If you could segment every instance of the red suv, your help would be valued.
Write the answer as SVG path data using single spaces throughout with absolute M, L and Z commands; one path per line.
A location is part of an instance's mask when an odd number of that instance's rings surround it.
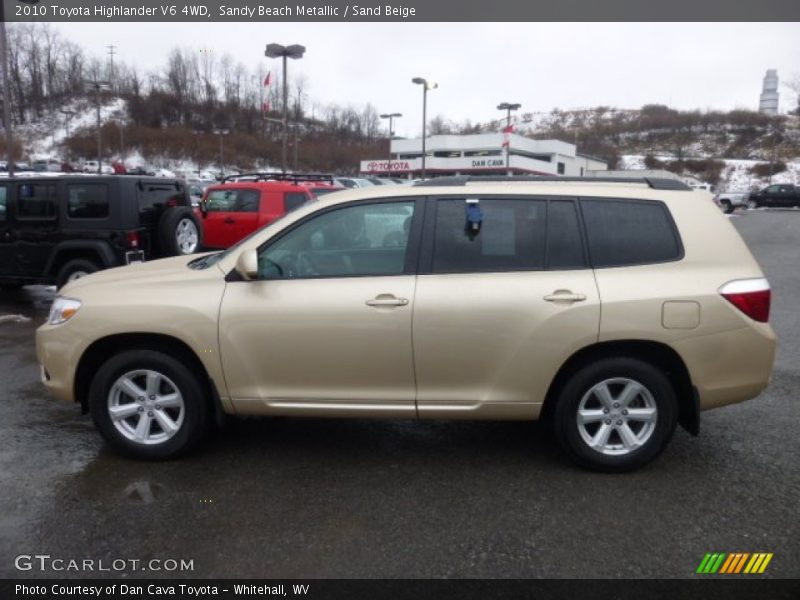
M 300 176 L 277 173 L 253 173 L 239 175 L 227 178 L 220 184 L 209 186 L 201 204 L 201 213 L 204 220 L 204 247 L 211 249 L 227 248 L 254 231 L 315 198 L 306 186 L 300 183 Z

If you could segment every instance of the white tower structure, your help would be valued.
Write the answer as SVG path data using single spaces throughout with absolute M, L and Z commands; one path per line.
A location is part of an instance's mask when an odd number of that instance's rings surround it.
M 779 97 L 778 88 L 779 81 L 776 69 L 768 69 L 763 80 L 763 85 L 759 103 L 759 112 L 771 115 L 778 115 L 778 110 Z

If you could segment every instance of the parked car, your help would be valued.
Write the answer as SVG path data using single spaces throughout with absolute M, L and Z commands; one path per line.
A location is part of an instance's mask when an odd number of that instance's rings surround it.
M 775 335 L 768 323 L 771 290 L 759 266 L 730 222 L 710 203 L 674 180 L 620 180 L 576 178 L 452 178 L 413 186 L 376 187 L 339 193 L 306 205 L 221 252 L 195 258 L 181 257 L 97 274 L 69 283 L 54 301 L 48 321 L 37 330 L 37 352 L 44 384 L 61 400 L 80 402 L 110 446 L 127 455 L 149 459 L 171 458 L 198 445 L 216 417 L 224 414 L 309 416 L 547 420 L 566 453 L 583 467 L 618 472 L 643 466 L 664 450 L 677 424 L 697 435 L 700 412 L 755 397 L 768 385 L 775 353 Z
M 132 167 L 126 167 L 126 172 L 128 175 L 147 176 L 154 176 L 156 175 L 155 171 L 149 168 L 142 166 L 136 166 Z
M 65 175 L 60 177 L 29 177 L 0 180 L 0 288 L 16 288 L 28 284 L 53 284 L 60 287 L 73 280 L 99 270 L 161 257 L 191 254 L 198 249 L 202 241 L 200 224 L 192 212 L 185 186 L 177 181 L 120 176 Z
M 376 185 L 372 183 L 372 182 L 365 178 L 340 177 L 336 177 L 334 180 L 335 183 L 345 188 L 355 188 L 370 187 Z
M 33 162 L 32 167 L 34 171 L 39 172 L 62 172 L 62 163 L 60 160 L 52 159 L 38 159 Z
M 773 184 L 757 192 L 751 192 L 748 197 L 747 202 L 747 207 L 753 209 L 763 207 L 800 207 L 800 187 L 790 184 Z
M 713 201 L 727 214 L 731 213 L 738 207 L 745 207 L 747 204 L 748 192 L 720 192 L 714 196 Z
M 96 174 L 98 171 L 98 161 L 93 160 L 83 161 L 83 172 L 88 173 Z
M 274 173 L 253 173 L 233 176 L 218 184 L 209 186 L 200 207 L 203 223 L 206 248 L 213 249 L 227 248 L 258 229 L 274 221 L 314 199 L 309 190 L 292 179 L 282 180 L 283 175 Z

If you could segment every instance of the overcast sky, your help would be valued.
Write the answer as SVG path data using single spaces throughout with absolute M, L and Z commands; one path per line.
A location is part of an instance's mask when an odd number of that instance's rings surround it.
M 795 96 L 782 84 L 785 79 L 800 78 L 800 23 L 698 24 L 666 23 L 505 23 L 240 23 L 175 23 L 135 24 L 113 23 L 55 24 L 66 37 L 101 56 L 109 43 L 117 46 L 117 58 L 147 71 L 164 64 L 166 54 L 172 47 L 209 48 L 217 55 L 228 53 L 251 68 L 261 63 L 267 68 L 279 68 L 279 62 L 264 58 L 265 43 L 304 44 L 308 50 L 303 60 L 290 62 L 290 74 L 305 73 L 310 97 L 314 102 L 360 105 L 370 102 L 381 112 L 400 112 L 404 115 L 395 128 L 398 135 L 419 135 L 421 122 L 421 87 L 411 84 L 411 77 L 422 76 L 438 81 L 440 88 L 429 93 L 428 114 L 456 120 L 486 121 L 499 115 L 494 106 L 503 101 L 522 103 L 524 112 L 605 105 L 633 109 L 648 103 L 660 103 L 683 109 L 756 109 L 765 69 L 776 68 L 781 78 L 781 111 L 788 109 Z

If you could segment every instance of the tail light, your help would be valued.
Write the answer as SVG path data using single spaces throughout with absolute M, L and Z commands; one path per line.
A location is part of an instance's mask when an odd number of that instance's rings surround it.
M 178 202 L 175 198 L 171 198 L 166 201 L 166 207 L 171 208 L 178 206 Z
M 131 248 L 138 248 L 140 241 L 139 232 L 134 230 L 135 231 L 127 231 L 126 238 L 127 246 Z
M 719 292 L 722 296 L 746 315 L 757 322 L 767 322 L 769 317 L 771 298 L 771 288 L 766 278 L 753 278 L 730 281 L 719 288 Z

